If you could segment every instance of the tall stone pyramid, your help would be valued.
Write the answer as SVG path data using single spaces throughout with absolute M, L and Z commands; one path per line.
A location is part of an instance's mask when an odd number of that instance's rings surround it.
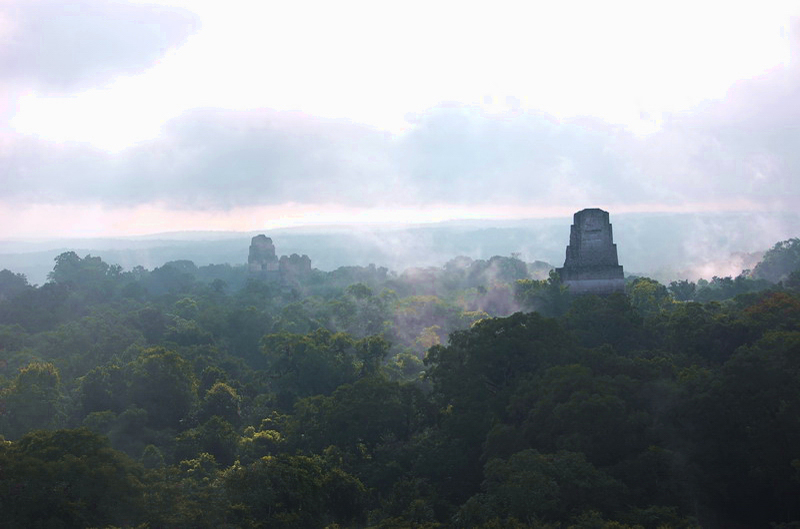
M 276 255 L 272 239 L 261 234 L 252 238 L 248 258 L 248 268 L 251 274 L 270 274 L 277 275 L 279 267 L 279 261 Z
M 557 269 L 563 283 L 568 286 L 571 293 L 605 295 L 617 292 L 624 292 L 625 286 L 623 268 L 618 262 L 617 249 L 613 242 L 612 225 L 610 224 L 608 212 L 597 208 L 582 210 L 574 214 L 574 219 L 570 231 L 570 240 L 566 250 L 566 259 L 563 267 Z

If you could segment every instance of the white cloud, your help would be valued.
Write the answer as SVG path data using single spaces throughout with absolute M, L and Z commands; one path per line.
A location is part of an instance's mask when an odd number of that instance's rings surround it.
M 800 168 L 800 158 L 792 148 L 800 138 L 791 120 L 778 111 L 758 127 L 747 115 L 738 117 L 712 107 L 684 120 L 674 120 L 657 133 L 641 137 L 596 119 L 560 120 L 543 114 L 523 111 L 485 112 L 479 107 L 450 104 L 433 108 L 417 117 L 415 125 L 400 136 L 341 120 L 322 119 L 296 112 L 205 110 L 191 111 L 167 123 L 161 136 L 114 155 L 81 143 L 56 143 L 29 138 L 13 138 L 0 153 L 9 180 L 2 198 L 7 203 L 99 203 L 130 207 L 158 202 L 173 208 L 230 211 L 236 208 L 288 204 L 338 204 L 345 207 L 406 207 L 448 204 L 455 206 L 480 205 L 558 207 L 601 203 L 616 208 L 645 204 L 676 207 L 691 203 L 725 209 L 727 204 L 790 208 L 800 189 L 795 176 Z
M 14 38 L 8 52 L 0 52 L 0 80 L 20 98 L 0 113 L 9 119 L 0 139 L 0 163 L 5 169 L 0 205 L 25 208 L 53 204 L 132 209 L 158 204 L 161 209 L 236 217 L 249 208 L 314 207 L 408 211 L 430 208 L 490 211 L 566 210 L 591 204 L 623 210 L 642 208 L 790 208 L 800 189 L 797 121 L 798 65 L 787 60 L 787 5 L 753 11 L 725 4 L 581 3 L 574 5 L 501 2 L 490 7 L 461 3 L 290 2 L 278 3 L 183 1 L 187 9 L 110 1 L 15 0 L 0 7 L 0 38 Z
M 116 0 L 8 0 L 0 6 L 0 40 L 0 80 L 19 84 L 46 93 L 72 92 L 104 83 L 123 73 L 142 72 L 170 48 L 183 42 L 187 36 L 197 28 L 198 20 L 188 11 L 164 6 L 138 5 Z
M 663 113 L 688 109 L 707 98 L 720 98 L 734 80 L 756 75 L 787 60 L 786 34 L 780 31 L 787 21 L 788 3 L 772 3 L 756 10 L 726 3 L 671 2 L 667 4 L 632 2 L 537 3 L 505 1 L 491 5 L 459 2 L 326 2 L 178 1 L 164 0 L 165 5 L 182 5 L 198 13 L 203 29 L 143 73 L 118 79 L 88 92 L 59 98 L 40 93 L 28 94 L 12 123 L 16 131 L 59 141 L 77 140 L 114 150 L 157 136 L 165 122 L 193 108 L 298 110 L 319 117 L 351 120 L 395 132 L 407 129 L 406 114 L 418 113 L 446 101 L 480 105 L 487 94 L 501 101 L 508 96 L 516 97 L 519 106 L 563 118 L 590 115 L 642 131 L 657 128 Z M 86 5 L 113 5 L 119 16 L 135 9 L 128 4 L 81 0 Z M 85 72 L 100 66 L 94 53 L 77 60 Z M 77 29 L 64 17 L 59 17 L 61 34 Z M 43 78 L 57 77 L 61 69 L 41 71 Z M 143 44 L 140 63 L 150 56 Z M 58 0 L 38 0 L 42 6 Z M 65 127 L 70 122 L 86 126 Z

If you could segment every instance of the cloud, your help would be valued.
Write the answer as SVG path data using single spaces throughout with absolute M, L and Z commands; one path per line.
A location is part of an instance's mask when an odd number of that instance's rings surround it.
M 6 201 L 91 202 L 131 205 L 160 201 L 181 208 L 229 209 L 240 206 L 298 203 L 333 203 L 350 206 L 507 203 L 512 204 L 551 204 L 575 199 L 573 192 L 588 200 L 609 200 L 627 177 L 623 163 L 609 148 L 617 132 L 597 126 L 557 122 L 544 115 L 519 112 L 499 116 L 487 114 L 473 107 L 445 105 L 430 110 L 406 133 L 397 138 L 376 129 L 344 121 L 317 118 L 293 112 L 204 109 L 193 110 L 170 122 L 160 137 L 113 156 L 80 143 L 55 144 L 29 137 L 13 137 L 0 152 L 0 160 L 8 169 L 9 184 L 3 193 Z
M 784 66 L 773 69 L 757 77 L 740 81 L 732 86 L 724 99 L 706 102 L 690 112 L 670 117 L 661 131 L 638 144 L 632 157 L 651 177 L 656 185 L 674 193 L 676 197 L 725 200 L 746 198 L 767 208 L 791 210 L 796 208 L 796 197 L 800 195 L 800 119 L 800 22 L 795 19 L 791 61 Z
M 133 150 L 123 180 L 129 182 L 146 182 L 148 188 L 124 192 L 122 198 L 131 197 L 146 201 L 154 198 L 173 203 L 181 207 L 217 208 L 221 209 L 262 204 L 281 204 L 285 202 L 359 204 L 392 190 L 384 188 L 376 189 L 373 182 L 386 183 L 388 136 L 371 128 L 342 121 L 318 119 L 298 113 L 267 110 L 249 111 L 230 111 L 215 109 L 204 109 L 190 112 L 169 124 L 163 137 Z
M 761 208 L 791 210 L 800 191 L 800 68 L 800 46 L 795 42 L 794 62 L 733 86 L 724 100 L 711 101 L 685 113 L 667 117 L 660 132 L 642 136 L 595 118 L 560 119 L 513 104 L 501 112 L 464 104 L 440 104 L 418 114 L 405 132 L 394 136 L 366 125 L 265 108 L 255 110 L 193 109 L 169 121 L 160 136 L 113 154 L 82 143 L 57 143 L 0 129 L 0 204 L 96 204 L 127 207 L 158 203 L 172 208 L 229 211 L 238 207 L 280 205 L 288 203 L 353 206 L 487 205 L 536 206 L 735 204 L 749 203 Z M 108 0 L 8 0 L 0 5 L 0 90 L 11 84 L 48 92 L 73 92 L 148 68 L 168 49 L 185 41 L 198 25 L 196 16 L 182 9 Z M 264 76 L 276 73 L 264 65 Z M 323 93 L 329 85 L 312 88 Z
M 617 155 L 615 143 L 629 134 L 599 121 L 585 120 L 558 121 L 547 115 L 535 112 L 511 111 L 497 114 L 487 113 L 479 108 L 460 105 L 442 105 L 429 111 L 420 118 L 413 129 L 400 140 L 396 154 L 398 166 L 417 188 L 418 200 L 431 203 L 445 199 L 464 204 L 496 201 L 511 204 L 546 204 L 572 202 L 576 199 L 605 202 L 614 197 L 619 189 L 629 185 L 629 173 L 623 160 Z
M 170 48 L 180 44 L 197 29 L 198 19 L 190 12 L 176 8 L 130 3 L 117 0 L 10 0 L 0 4 L 0 81 L 23 86 L 48 93 L 74 92 L 106 82 L 119 75 L 139 72 L 149 67 Z
M 317 119 L 293 112 L 198 109 L 170 122 L 161 137 L 114 155 L 81 143 L 58 144 L 31 137 L 13 136 L 0 149 L 0 164 L 6 167 L 7 185 L 2 196 L 6 202 L 71 203 L 101 203 L 124 206 L 161 202 L 177 208 L 228 209 L 240 206 L 282 204 L 286 202 L 360 204 L 392 191 L 386 187 L 388 136 L 371 128 L 340 121 Z
M 464 104 L 442 104 L 416 116 L 406 132 L 395 136 L 365 125 L 270 109 L 239 111 L 208 108 L 192 110 L 169 122 L 160 137 L 112 155 L 79 143 L 56 144 L 29 137 L 11 136 L 0 147 L 0 161 L 9 180 L 0 199 L 8 203 L 97 203 L 133 206 L 158 202 L 174 208 L 220 210 L 291 203 L 374 207 L 447 204 L 460 205 L 601 206 L 610 207 L 635 204 L 672 205 L 743 205 L 769 210 L 792 210 L 800 189 L 800 118 L 800 70 L 795 62 L 733 86 L 725 100 L 708 102 L 688 113 L 668 117 L 660 131 L 643 137 L 593 118 L 558 120 L 542 113 L 517 109 L 495 112 Z

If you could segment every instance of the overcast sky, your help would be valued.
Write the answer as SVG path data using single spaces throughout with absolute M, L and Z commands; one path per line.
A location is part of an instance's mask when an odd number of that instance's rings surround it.
M 113 0 L 0 0 L 0 238 L 140 234 L 180 230 L 251 230 L 310 223 L 341 222 L 430 221 L 454 218 L 511 218 L 568 215 L 585 207 L 602 207 L 611 211 L 795 211 L 800 193 L 800 33 L 795 2 L 615 2 L 307 2 L 165 0 L 159 3 Z

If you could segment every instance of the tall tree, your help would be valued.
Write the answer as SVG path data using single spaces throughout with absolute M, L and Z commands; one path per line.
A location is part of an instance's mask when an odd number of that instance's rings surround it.
M 58 370 L 52 363 L 32 362 L 20 371 L 9 388 L 0 392 L 0 396 L 5 404 L 5 413 L 0 417 L 1 433 L 8 438 L 14 439 L 34 429 L 52 428 L 59 422 L 61 389 L 60 376 Z

